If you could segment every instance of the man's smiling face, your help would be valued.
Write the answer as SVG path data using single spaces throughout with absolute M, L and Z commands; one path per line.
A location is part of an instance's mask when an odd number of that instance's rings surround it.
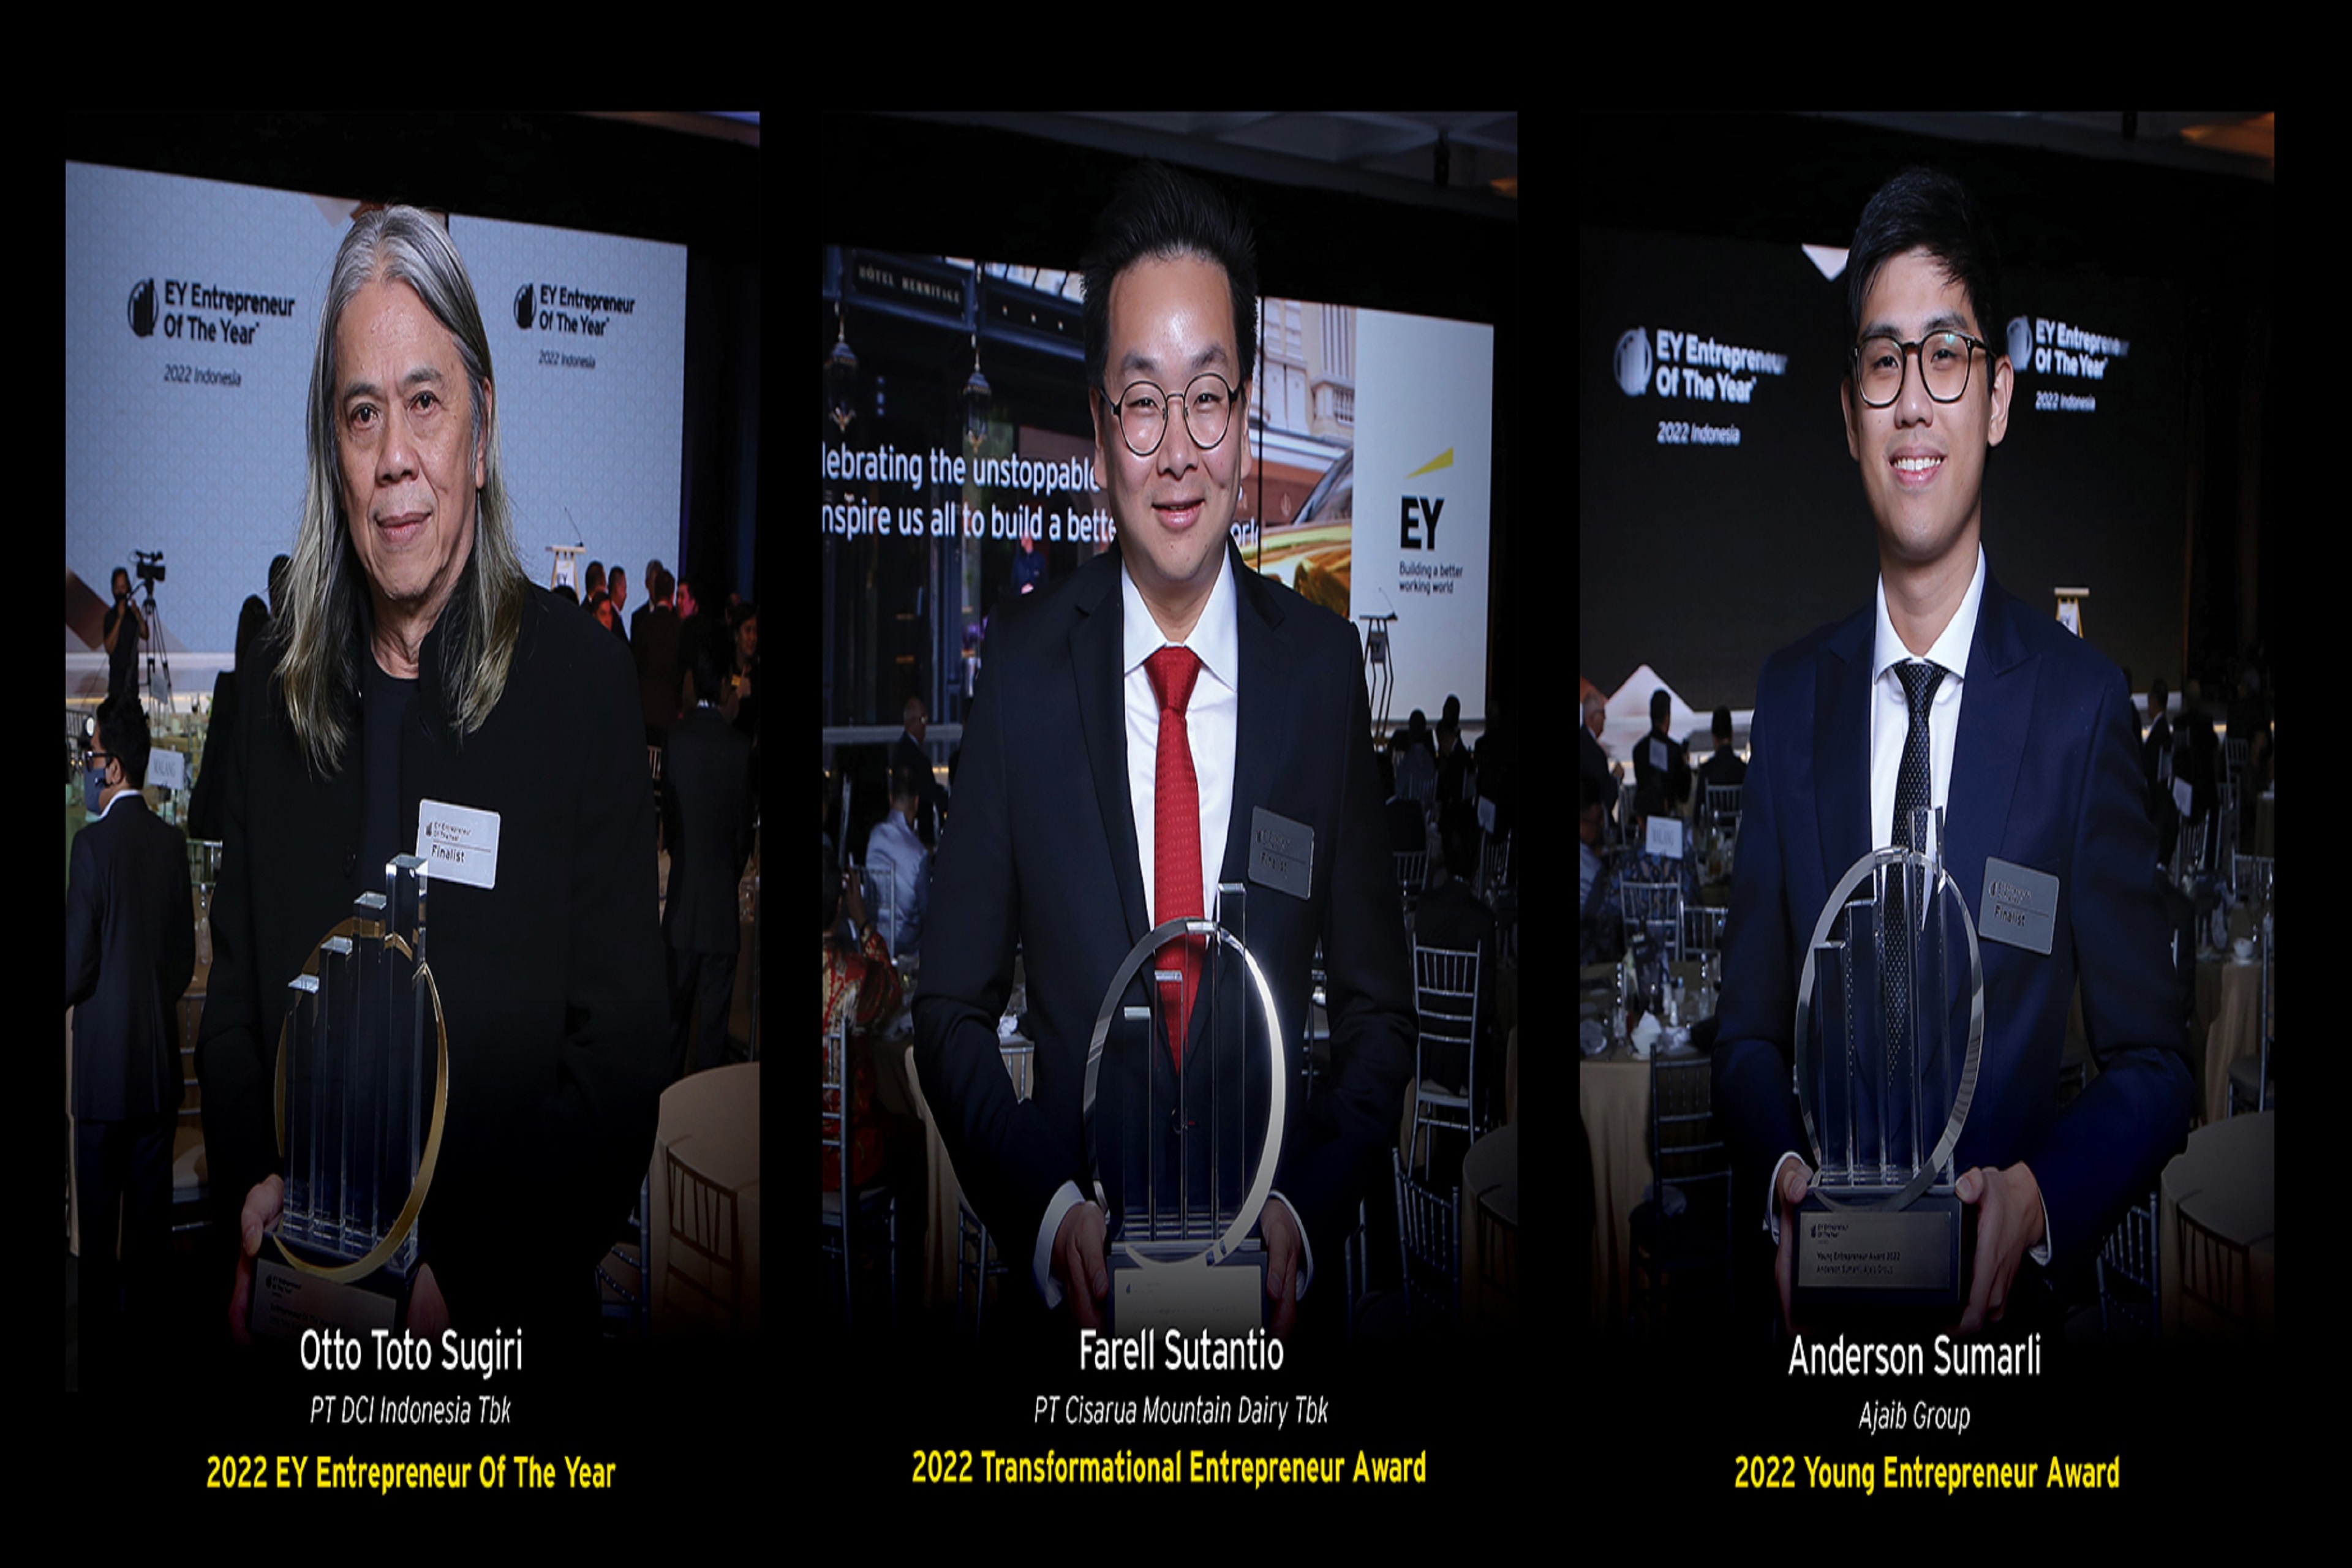
M 1928 394 L 1919 353 L 1905 354 L 1901 390 L 1885 408 L 1865 405 L 1851 375 L 1841 387 L 1849 448 L 1860 466 L 1884 554 L 1916 565 L 1940 561 L 1960 547 L 1973 552 L 1980 531 L 1981 490 L 1986 452 L 2003 439 L 2013 382 L 2007 358 L 1961 345 L 1969 357 L 1966 390 L 1955 403 L 1937 403 Z M 1976 321 L 1965 288 L 1946 276 L 1942 262 L 1922 247 L 1892 258 L 1881 266 L 1865 296 L 1861 335 L 1883 334 L 1914 343 L 1946 327 L 1983 340 L 1985 324 Z
M 1105 386 L 1095 391 L 1097 470 L 1108 491 L 1129 570 L 1148 601 L 1157 605 L 1207 588 L 1216 575 L 1251 458 L 1243 403 L 1233 402 L 1223 437 L 1205 451 L 1195 440 L 1191 425 L 1170 405 L 1160 411 L 1164 428 L 1156 452 L 1140 458 L 1131 450 L 1107 400 L 1121 398 L 1137 381 L 1153 382 L 1171 402 L 1182 399 L 1198 376 L 1213 372 L 1228 386 L 1245 374 L 1234 336 L 1233 297 L 1222 265 L 1190 254 L 1137 261 L 1118 274 L 1110 289 Z M 1133 395 L 1159 398 L 1149 388 Z

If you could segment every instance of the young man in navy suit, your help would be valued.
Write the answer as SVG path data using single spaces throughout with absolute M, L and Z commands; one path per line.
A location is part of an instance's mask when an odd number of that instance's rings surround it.
M 1099 479 L 1118 525 L 1118 548 L 1000 612 L 965 739 L 953 822 L 937 859 L 914 1050 L 925 1093 L 971 1204 L 1051 1309 L 1067 1300 L 1079 1327 L 1101 1326 L 1108 1216 L 1096 1200 L 1082 1119 L 1085 1060 L 1104 992 L 1130 949 L 1161 921 L 1211 910 L 1218 883 L 1248 881 L 1247 943 L 1266 973 L 1294 1073 L 1280 1163 L 1261 1221 L 1271 1327 L 1286 1335 L 1312 1279 L 1318 1304 L 1339 1293 L 1342 1247 L 1394 1141 L 1415 1031 L 1409 964 L 1385 836 L 1356 632 L 1345 622 L 1245 568 L 1228 534 L 1251 464 L 1246 414 L 1255 335 L 1254 240 L 1223 200 L 1192 180 L 1150 165 L 1126 179 L 1098 225 L 1087 263 L 1086 348 Z M 1336 1081 L 1304 1115 L 1296 1064 L 1316 941 L 1323 942 Z M 1017 1102 L 996 1043 L 1017 937 L 1022 941 L 1034 1058 L 1032 1098 Z M 1289 853 L 1272 884 L 1254 847 L 1270 813 Z M 1179 1071 L 1174 1043 L 1150 1064 L 1155 1074 Z
M 1985 1001 L 1980 1079 L 1954 1160 L 1958 1196 L 1978 1210 L 1972 1289 L 1958 1327 L 1969 1334 L 2001 1320 L 2040 1277 L 2084 1265 L 2187 1136 L 2192 1088 L 2128 692 L 2114 664 L 1992 581 L 1979 543 L 1983 468 L 2005 433 L 2013 391 L 1991 248 L 1965 192 L 1948 176 L 1915 168 L 1888 182 L 1866 207 L 1848 257 L 1850 373 L 1841 394 L 1847 435 L 1874 517 L 1881 576 L 1874 606 L 1780 651 L 1759 679 L 1715 1062 L 1715 1107 L 1733 1135 L 1736 1229 L 1773 1235 L 1782 1321 L 1790 1317 L 1791 1217 L 1812 1173 L 1792 1081 L 1790 1033 L 1803 952 L 1830 889 L 1868 847 L 1893 843 L 1898 795 L 1945 807 L 1948 868 L 1982 938 Z M 1989 866 L 2032 872 L 2048 946 L 2007 944 L 1981 902 Z M 2054 1090 L 2076 984 L 2100 1076 L 2062 1111 Z

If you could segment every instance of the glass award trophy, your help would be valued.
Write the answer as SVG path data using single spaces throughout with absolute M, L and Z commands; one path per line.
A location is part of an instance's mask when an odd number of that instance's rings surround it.
M 429 1189 L 444 1125 L 447 1073 L 446 1027 L 425 949 L 426 869 L 420 858 L 404 854 L 387 864 L 385 891 L 361 894 L 350 917 L 326 934 L 293 982 L 278 1057 L 275 1118 L 286 1183 L 281 1215 L 255 1264 L 249 1328 L 256 1334 L 292 1339 L 307 1329 L 340 1328 L 348 1332 L 403 1329 L 417 1261 L 416 1220 Z
M 1270 986 L 1246 944 L 1246 893 L 1244 884 L 1219 885 L 1215 920 L 1180 919 L 1163 922 L 1135 945 L 1112 979 L 1100 1009 L 1087 1056 L 1083 1101 L 1087 1147 L 1098 1199 L 1108 1218 L 1108 1322 L 1119 1335 L 1170 1328 L 1238 1336 L 1266 1323 L 1265 1252 L 1255 1231 L 1279 1163 L 1288 1063 Z M 1171 1061 L 1163 1007 L 1181 988 L 1181 973 L 1155 967 L 1161 948 L 1182 937 L 1202 944 L 1198 993 L 1181 999 L 1190 1019 L 1181 1070 Z M 1267 1070 L 1253 1082 L 1252 1051 L 1264 1051 Z M 1131 1005 L 1130 987 L 1147 1001 Z
M 1913 811 L 1907 845 L 1874 849 L 1853 865 L 1825 903 L 1803 963 L 1795 1017 L 1796 1087 L 1816 1165 L 1813 1183 L 1796 1215 L 1791 1291 L 1798 1316 L 1863 1306 L 1957 1312 L 1966 1300 L 1973 1215 L 1953 1190 L 1952 1157 L 1976 1089 L 1983 1026 L 1982 973 L 1975 923 L 1945 866 L 1944 812 Z M 1965 937 L 1966 990 L 1958 990 L 1958 941 Z M 1965 1041 L 1957 1040 L 1956 1016 L 1966 1005 Z

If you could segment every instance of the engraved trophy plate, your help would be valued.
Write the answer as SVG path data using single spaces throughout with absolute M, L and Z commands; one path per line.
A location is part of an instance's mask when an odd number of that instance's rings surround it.
M 1265 1325 L 1265 1246 L 1253 1234 L 1269 1194 L 1280 1154 L 1288 1066 L 1272 990 L 1246 943 L 1245 886 L 1226 882 L 1217 889 L 1217 920 L 1181 919 L 1161 923 L 1133 948 L 1108 987 L 1087 1055 L 1084 1096 L 1085 1135 L 1097 1197 L 1108 1219 L 1109 1322 L 1121 1335 L 1166 1328 L 1237 1335 Z M 1163 981 L 1174 984 L 1180 973 L 1157 970 L 1154 960 L 1163 945 L 1185 936 L 1203 942 L 1199 1005 L 1192 1012 L 1181 1071 L 1171 1062 L 1162 1007 Z M 1251 1083 L 1250 1050 L 1262 1034 L 1269 1068 L 1262 1087 Z M 1249 1151 L 1262 1131 L 1263 1141 L 1254 1170 Z M 1140 989 L 1147 1005 L 1129 1005 L 1130 989 Z M 1252 1101 L 1263 1098 L 1265 1121 L 1252 1114 Z
M 1814 1159 L 1814 1179 L 1795 1220 L 1791 1294 L 1801 1311 L 1861 1306 L 1956 1310 L 1966 1300 L 1972 1215 L 1953 1191 L 1952 1158 L 1976 1090 L 1983 1026 L 1982 969 L 1975 922 L 1945 866 L 1944 811 L 1913 812 L 1911 846 L 1874 848 L 1850 867 L 1823 907 L 1804 960 L 1795 1013 L 1796 1088 Z M 1968 954 L 1968 1026 L 1964 1051 L 1953 1040 L 1954 910 Z
M 440 1001 L 425 952 L 426 870 L 423 861 L 404 854 L 386 865 L 386 891 L 361 894 L 351 917 L 325 935 L 294 981 L 278 1047 L 275 1116 L 286 1184 L 281 1217 L 255 1262 L 250 1328 L 257 1334 L 290 1339 L 311 1328 L 359 1331 L 404 1327 L 408 1292 L 417 1266 L 417 1222 L 437 1159 L 446 1110 L 446 1042 Z

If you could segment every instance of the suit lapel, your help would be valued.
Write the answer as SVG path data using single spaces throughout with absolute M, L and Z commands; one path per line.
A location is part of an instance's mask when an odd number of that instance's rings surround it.
M 1284 722 L 1280 705 L 1286 693 L 1282 683 L 1264 675 L 1279 667 L 1282 607 L 1260 576 L 1246 567 L 1229 542 L 1228 557 L 1237 595 L 1238 651 L 1240 663 L 1234 786 L 1220 877 L 1223 882 L 1241 882 L 1244 878 L 1255 805 L 1275 798 L 1272 785 L 1286 765 L 1286 740 L 1295 727 Z
M 1109 856 L 1130 945 L 1148 934 L 1146 905 L 1128 776 L 1123 679 L 1123 608 L 1118 552 L 1114 550 L 1097 559 L 1106 564 L 1076 595 L 1077 617 L 1070 634 L 1071 661 L 1084 743 Z
M 1970 653 L 1948 796 L 1947 826 L 1951 843 L 1950 871 L 1963 896 L 1974 907 L 1982 889 L 1984 861 L 2001 847 L 2022 755 L 2032 731 L 2036 661 L 2029 656 L 2014 621 L 2018 607 L 1988 574 Z
M 1816 713 L 1813 735 L 1813 766 L 1818 830 L 1822 852 L 1824 897 L 1870 847 L 1873 835 L 1870 815 L 1870 693 L 1874 614 L 1867 612 L 1829 638 L 1816 657 Z

